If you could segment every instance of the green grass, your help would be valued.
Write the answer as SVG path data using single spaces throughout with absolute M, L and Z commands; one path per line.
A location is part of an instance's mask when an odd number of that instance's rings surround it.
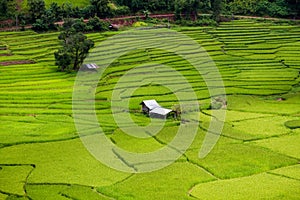
M 299 165 L 288 166 L 290 167 L 280 168 L 272 171 L 269 173 L 273 173 L 279 175 L 280 175 L 291 178 L 295 179 L 300 180 L 300 165 L 298 164 Z
M 222 179 L 228 179 L 238 177 L 248 176 L 254 174 L 260 173 L 277 168 L 286 166 L 297 163 L 297 159 L 292 159 L 287 156 L 270 151 L 260 147 L 256 147 L 237 143 L 231 144 L 224 144 L 216 146 L 205 159 L 200 159 L 198 157 L 199 149 L 191 150 L 187 151 L 186 155 L 191 161 L 196 163 L 201 166 L 202 166 L 216 176 Z
M 24 189 L 24 185 L 27 181 L 27 177 L 31 172 L 33 170 L 33 166 L 27 165 L 10 165 L 12 166 L 6 165 L 0 165 L 0 191 L 4 192 L 7 194 L 20 195 L 24 195 L 25 193 Z
M 290 134 L 285 136 L 272 138 L 258 141 L 254 142 L 255 145 L 258 145 L 272 150 L 273 151 L 283 154 L 293 157 L 300 159 L 300 152 L 298 147 L 297 149 L 300 139 L 299 131 L 297 134 L 297 132 L 293 133 L 293 132 Z
M 97 189 L 102 193 L 120 200 L 139 199 L 143 200 L 150 199 L 187 199 L 193 199 L 188 196 L 187 191 L 195 184 L 201 182 L 205 182 L 215 180 L 215 178 L 201 168 L 186 162 L 178 162 L 171 165 L 161 170 L 154 172 L 150 173 L 140 174 L 134 175 L 125 181 L 108 187 L 101 187 Z
M 75 128 L 72 119 L 68 116 L 58 115 L 54 116 L 44 115 L 40 115 L 36 117 L 32 116 L 2 116 L 0 124 L 1 124 L 0 132 L 4 133 L 0 135 L 1 143 L 6 144 L 28 142 L 45 141 L 52 140 L 56 140 L 64 138 L 71 138 L 77 136 Z M 42 109 L 48 108 L 44 104 L 41 108 Z M 25 108 L 22 104 L 19 108 Z M 37 108 L 36 104 L 33 108 Z
M 253 135 L 258 138 L 260 138 L 276 136 L 288 134 L 290 130 L 284 126 L 284 122 L 290 117 L 275 116 L 271 116 L 273 117 L 258 118 L 246 120 L 241 121 L 232 123 L 235 129 L 238 131 L 244 132 L 248 134 Z M 251 126 L 251 129 L 246 128 Z
M 1 162 L 5 164 L 23 163 L 24 164 L 35 164 L 36 168 L 32 172 L 28 179 L 28 183 L 64 183 L 84 185 L 94 186 L 109 185 L 121 180 L 129 175 L 128 174 L 116 171 L 102 164 L 89 154 L 89 153 L 84 147 L 79 139 L 45 143 L 36 143 L 17 145 L 0 149 Z
M 200 184 L 196 186 L 192 189 L 191 194 L 195 197 L 201 199 L 259 199 L 263 198 L 272 199 L 298 199 L 300 194 L 299 189 L 300 185 L 299 181 L 283 177 L 273 175 L 265 173 L 261 174 L 248 177 L 210 182 L 211 183 Z
M 249 112 L 253 112 L 269 114 L 288 115 L 290 115 L 295 114 L 300 112 L 299 102 L 295 101 L 289 102 L 289 98 L 286 99 L 287 103 L 284 101 L 277 101 L 275 95 L 275 98 L 271 99 L 266 99 L 255 96 L 229 96 L 228 99 L 229 100 L 228 107 L 231 110 L 235 110 Z M 295 94 L 293 98 L 299 98 L 299 94 Z M 272 108 L 277 108 L 275 109 L 270 109 Z
M 163 145 L 158 142 L 153 138 L 152 137 L 146 138 L 138 138 L 132 137 L 123 132 L 119 130 L 116 130 L 110 138 L 112 139 L 117 146 L 123 149 L 131 152 L 144 153 L 151 152 L 163 147 Z M 127 131 L 130 132 L 130 128 L 129 127 Z M 147 133 L 144 133 L 144 135 L 147 135 Z
M 81 186 L 73 185 L 73 186 L 63 192 L 67 197 L 77 199 L 85 199 L 102 200 L 109 200 L 110 198 L 96 191 L 96 188 L 93 188 Z
M 77 199 L 85 199 L 102 200 L 106 200 L 110 199 L 95 191 L 95 189 L 87 186 L 76 185 L 60 184 L 31 184 L 26 187 L 28 194 L 29 197 L 33 199 L 42 199 L 40 198 L 47 200 L 58 200 Z
M 27 190 L 29 197 L 33 199 L 37 199 L 41 198 L 47 200 L 65 200 L 69 199 L 68 197 L 64 196 L 62 195 L 64 195 L 63 191 L 67 190 L 70 186 L 64 185 L 29 185 L 25 188 L 27 188 Z

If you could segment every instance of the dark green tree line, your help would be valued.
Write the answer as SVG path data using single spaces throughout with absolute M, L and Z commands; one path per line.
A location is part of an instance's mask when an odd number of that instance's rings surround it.
M 223 6 L 223 1 L 221 0 L 211 0 L 211 8 L 213 12 L 212 17 L 215 21 L 219 22 L 220 20 L 220 16 L 222 12 Z
M 226 7 L 230 12 L 234 14 L 249 15 L 265 16 L 278 17 L 299 17 L 300 13 L 300 6 L 298 0 L 228 0 L 226 3 Z
M 279 17 L 300 18 L 300 4 L 299 0 L 89 0 L 90 4 L 82 8 L 76 7 L 67 2 L 60 5 L 54 2 L 50 6 L 46 8 L 44 0 L 28 0 L 26 9 L 22 9 L 18 0 L 0 0 L 0 20 L 11 19 L 21 22 L 26 21 L 26 22 L 34 25 L 34 29 L 38 31 L 45 31 L 51 29 L 55 29 L 54 22 L 57 21 L 61 21 L 65 18 L 83 18 L 87 19 L 96 16 L 101 18 L 105 18 L 123 15 L 133 15 L 137 13 L 145 13 L 146 11 L 153 14 L 156 13 L 175 13 L 177 20 L 197 20 L 198 13 L 203 13 L 212 14 L 212 19 L 219 21 L 221 14 L 232 15 L 249 15 L 262 16 Z M 16 24 L 14 21 L 12 25 Z
M 18 13 L 17 8 L 17 4 L 16 0 L 0 0 L 0 19 L 13 19 Z
M 44 0 L 28 0 L 27 3 L 28 8 L 29 12 L 29 15 L 31 19 L 31 22 L 35 22 L 37 19 L 41 19 L 41 18 L 44 14 L 46 10 L 45 4 Z

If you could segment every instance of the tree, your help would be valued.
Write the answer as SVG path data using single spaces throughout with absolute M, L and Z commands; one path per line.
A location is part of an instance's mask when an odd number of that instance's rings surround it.
M 32 22 L 34 22 L 38 19 L 40 19 L 45 12 L 46 9 L 44 0 L 28 0 L 27 3 Z
M 94 6 L 90 5 L 89 5 L 85 7 L 81 10 L 81 14 L 83 18 L 84 17 L 86 19 L 94 16 L 95 14 Z
M 70 19 L 65 21 L 67 22 L 64 24 L 63 29 L 58 38 L 61 42 L 62 47 L 57 51 L 54 53 L 55 59 L 55 63 L 59 68 L 62 71 L 78 71 L 84 60 L 87 56 L 91 48 L 94 47 L 94 42 L 91 40 L 87 39 L 87 38 L 82 32 L 78 32 L 74 27 L 76 27 L 77 26 L 75 21 Z
M 62 6 L 62 13 L 63 17 L 68 18 L 72 17 L 74 16 L 73 7 L 71 3 L 67 2 L 65 3 L 63 3 Z
M 198 0 L 190 0 L 191 11 L 190 15 L 191 14 L 192 17 L 193 15 L 193 19 L 196 20 L 198 16 L 198 10 L 200 6 L 200 1 Z
M 297 16 L 300 17 L 300 1 L 298 0 L 286 0 L 288 6 L 290 10 L 290 13 L 288 14 L 292 15 L 290 16 L 296 18 Z
M 15 18 L 16 15 L 19 14 L 18 11 L 18 6 L 17 1 L 13 0 L 0 0 L 0 17 L 1 21 L 3 19 Z
M 102 20 L 96 16 L 92 18 L 89 18 L 89 20 L 87 24 L 88 27 L 91 27 L 92 30 L 97 31 L 104 31 L 109 30 L 109 27 L 110 23 L 106 21 Z
M 175 9 L 174 7 L 175 15 L 175 19 L 177 20 L 181 20 L 182 18 L 182 16 L 181 16 L 183 8 L 182 9 L 183 5 L 181 4 L 183 4 L 181 0 L 175 0 L 175 7 L 174 5 Z
M 58 21 L 59 21 L 63 19 L 63 11 L 61 7 L 55 2 L 53 2 L 50 4 L 50 8 L 49 9 L 54 16 L 55 16 L 57 22 Z
M 54 24 L 56 20 L 56 16 L 54 14 L 51 9 L 45 11 L 41 18 L 37 19 L 36 19 L 35 23 L 32 24 L 32 29 L 36 31 L 44 31 L 53 30 L 57 30 L 57 26 Z
M 212 10 L 213 11 L 212 18 L 217 22 L 221 21 L 220 20 L 220 17 L 222 9 L 222 2 L 223 4 L 222 0 L 211 0 L 211 4 Z
M 288 5 L 285 0 L 276 0 L 272 2 L 268 2 L 267 13 L 269 16 L 280 17 L 286 17 L 289 13 Z
M 175 15 L 176 19 L 181 19 L 183 15 L 184 17 L 184 18 L 189 20 L 192 16 L 193 19 L 197 19 L 197 13 L 200 3 L 200 1 L 198 0 L 176 0 L 175 3 Z
M 140 10 L 144 9 L 145 5 L 143 1 L 141 0 L 131 0 L 131 9 L 135 12 L 139 11 Z
M 114 11 L 113 15 L 115 16 L 130 15 L 130 10 L 128 6 L 118 6 L 116 10 Z
M 111 9 L 109 6 L 109 0 L 90 0 L 91 5 L 94 7 L 94 10 L 98 17 L 103 18 L 110 16 L 112 14 Z
M 74 58 L 72 54 L 73 53 L 71 53 L 67 51 L 66 52 L 64 48 L 60 48 L 57 52 L 54 53 L 55 57 L 55 63 L 59 68 L 60 71 L 66 71 L 66 70 L 70 71 L 70 67 L 72 63 L 72 61 Z
M 149 15 L 151 14 L 149 10 L 144 10 L 143 12 L 145 19 L 149 19 Z
M 83 32 L 88 31 L 92 28 L 87 27 L 87 24 L 85 23 L 83 18 L 79 19 L 74 19 L 72 24 L 71 26 L 74 30 L 76 32 Z
M 7 0 L 0 0 L 0 16 L 6 16 L 6 15 L 8 11 L 8 4 Z

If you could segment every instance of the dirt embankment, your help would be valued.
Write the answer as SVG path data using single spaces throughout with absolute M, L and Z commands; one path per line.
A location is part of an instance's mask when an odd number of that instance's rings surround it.
M 0 65 L 3 66 L 15 65 L 24 64 L 32 64 L 36 62 L 29 60 L 19 60 L 17 61 L 10 61 L 0 62 Z

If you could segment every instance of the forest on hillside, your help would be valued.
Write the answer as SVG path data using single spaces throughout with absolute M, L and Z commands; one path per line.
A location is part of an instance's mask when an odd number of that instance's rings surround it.
M 299 18 L 300 14 L 299 0 L 89 0 L 69 1 L 29 0 L 0 0 L 0 19 L 3 28 L 3 21 L 8 21 L 12 24 L 22 25 L 35 23 L 50 24 L 55 21 L 59 21 L 65 18 L 82 18 L 87 19 L 96 16 L 100 18 L 107 18 L 140 14 L 147 16 L 151 13 L 153 14 L 162 13 L 170 13 L 175 14 L 177 20 L 182 20 L 183 17 L 186 20 L 195 19 L 198 13 L 212 14 L 212 19 L 219 20 L 218 16 L 221 14 L 230 16 L 235 15 L 245 15 L 269 17 L 291 18 L 294 19 Z

